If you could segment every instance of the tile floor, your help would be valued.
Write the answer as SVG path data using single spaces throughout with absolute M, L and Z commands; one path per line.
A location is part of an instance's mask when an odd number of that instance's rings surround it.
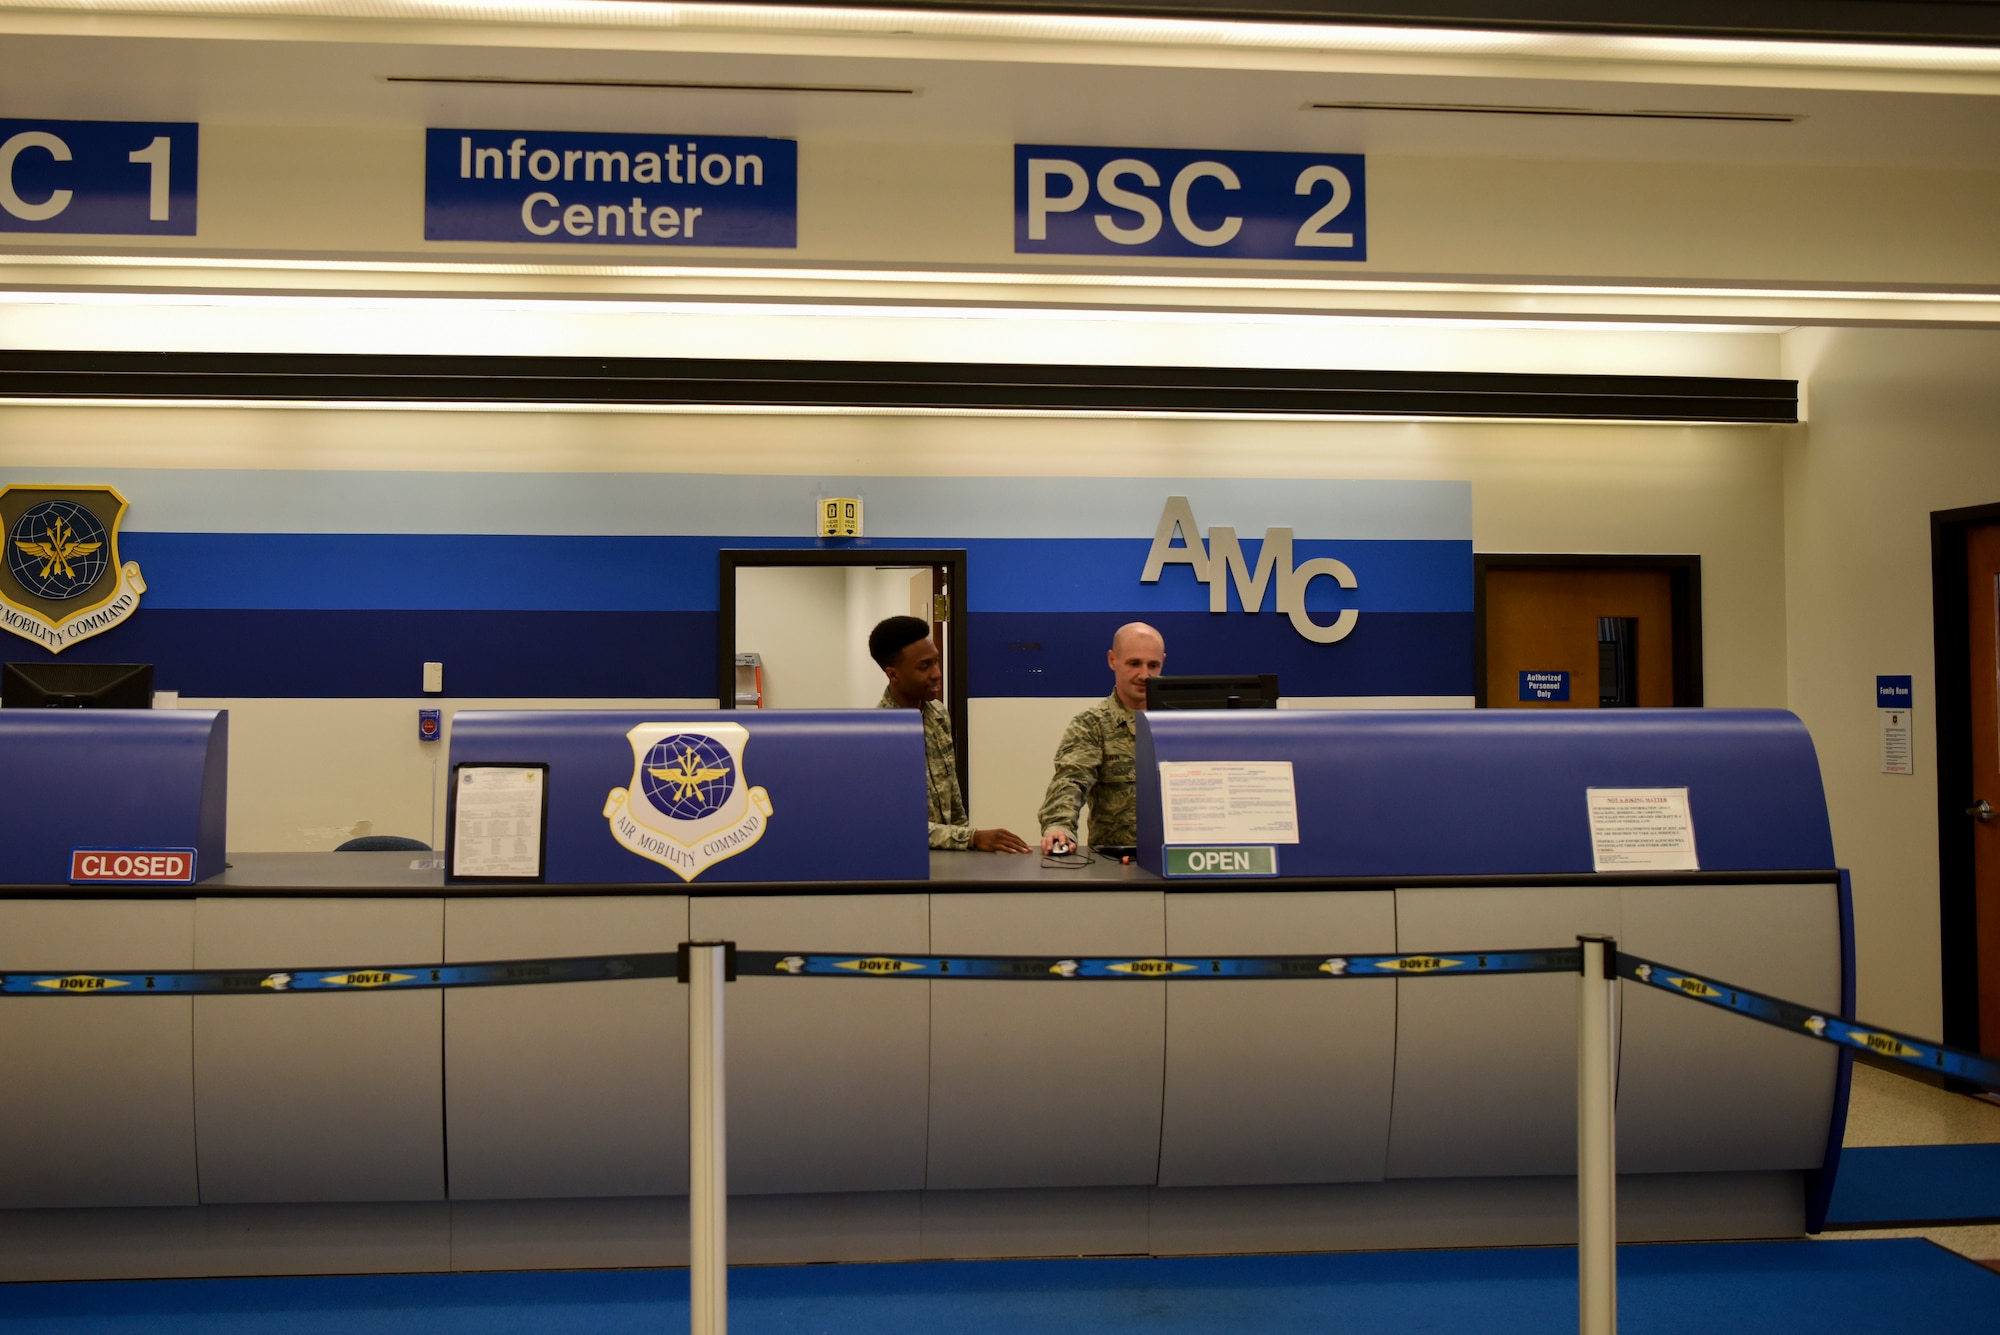
M 2000 1104 L 1954 1093 L 1858 1063 L 1854 1066 L 1852 1092 L 1844 1145 L 1852 1147 L 2000 1142 Z M 1826 1241 L 1913 1237 L 1923 1238 L 2000 1271 L 2000 1223 L 1963 1226 L 1873 1230 L 1844 1230 L 1818 1235 Z

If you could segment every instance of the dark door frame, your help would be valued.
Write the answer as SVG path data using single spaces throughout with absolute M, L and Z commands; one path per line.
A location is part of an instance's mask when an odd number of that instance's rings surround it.
M 966 550 L 860 547 L 796 549 L 724 549 L 720 551 L 719 616 L 717 634 L 717 695 L 721 709 L 734 709 L 736 613 L 736 571 L 744 567 L 836 567 L 946 566 L 950 604 L 949 643 L 946 647 L 947 705 L 955 746 L 955 756 L 961 792 L 970 805 L 967 716 Z
M 1487 708 L 1487 634 L 1486 579 L 1489 569 L 1594 569 L 1664 571 L 1670 575 L 1671 627 L 1674 639 L 1673 694 L 1677 707 L 1700 707 L 1704 702 L 1700 555 L 1639 555 L 1474 553 L 1474 655 L 1476 707 Z
M 1943 1038 L 1947 1044 L 1976 1051 L 1980 1046 L 1977 914 L 1973 829 L 1963 810 L 1972 802 L 1971 678 L 1969 629 L 1968 534 L 1972 528 L 2000 521 L 2000 503 L 1933 512 L 1931 517 L 1937 814 L 1939 867 L 1940 959 Z

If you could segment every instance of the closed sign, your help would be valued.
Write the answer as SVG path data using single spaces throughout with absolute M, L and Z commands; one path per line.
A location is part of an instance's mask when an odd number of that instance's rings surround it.
M 1360 155 L 1031 145 L 1015 145 L 1015 248 L 1017 253 L 1201 256 L 1223 258 L 1360 261 L 1367 259 L 1364 158 Z
M 164 884 L 190 884 L 194 882 L 195 851 L 190 849 L 120 850 L 73 850 L 70 879 L 73 883 L 108 882 Z

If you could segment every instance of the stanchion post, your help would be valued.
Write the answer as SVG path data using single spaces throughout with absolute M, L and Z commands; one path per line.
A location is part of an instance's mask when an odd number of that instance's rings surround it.
M 1615 1121 L 1617 1022 L 1616 942 L 1607 937 L 1581 936 L 1578 990 L 1578 1123 L 1579 1335 L 1615 1335 L 1617 1327 L 1616 1264 L 1616 1164 Z
M 725 1048 L 725 984 L 733 978 L 735 946 L 728 942 L 695 942 L 682 945 L 681 979 L 689 984 L 690 1216 L 690 1335 L 727 1335 L 727 1179 Z

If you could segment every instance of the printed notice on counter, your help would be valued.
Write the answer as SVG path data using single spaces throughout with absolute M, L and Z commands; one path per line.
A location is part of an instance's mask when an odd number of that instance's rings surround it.
M 1160 762 L 1165 844 L 1296 844 L 1299 840 L 1292 762 Z
M 1911 712 L 1906 709 L 1878 709 L 1880 729 L 1880 772 L 1886 774 L 1913 774 L 1913 761 Z
M 1586 793 L 1596 872 L 1699 870 L 1687 788 L 1649 788 L 1623 789 L 1589 788 Z
M 456 767 L 452 799 L 450 875 L 454 878 L 483 879 L 539 879 L 543 874 L 543 836 L 545 825 L 546 767 L 462 764 Z

